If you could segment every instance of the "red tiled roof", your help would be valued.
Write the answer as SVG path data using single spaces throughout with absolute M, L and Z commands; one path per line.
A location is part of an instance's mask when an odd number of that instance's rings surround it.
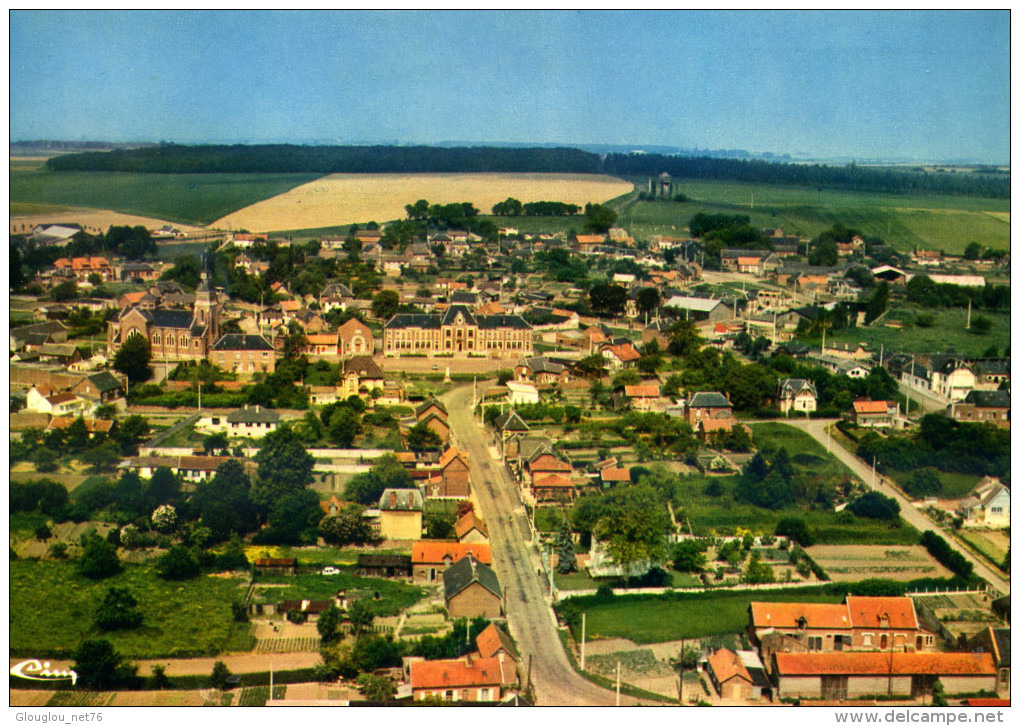
M 455 525 L 455 532 L 458 539 L 462 539 L 465 535 L 473 529 L 477 529 L 484 536 L 488 537 L 487 529 L 483 520 L 478 517 L 473 511 L 467 513 L 458 520 Z
M 411 689 L 434 689 L 438 690 L 478 686 L 495 686 L 502 685 L 506 668 L 501 669 L 498 658 L 478 658 L 474 659 L 460 658 L 462 659 L 412 661 L 410 667 Z
M 854 411 L 859 414 L 883 414 L 888 413 L 888 403 L 884 401 L 858 400 L 853 402 Z
M 441 456 L 438 463 L 439 468 L 442 469 L 446 468 L 454 459 L 459 458 L 466 466 L 470 466 L 468 462 L 466 454 L 453 447 L 449 447 Z
M 620 345 L 605 346 L 604 350 L 608 350 L 612 352 L 623 362 L 629 362 L 635 360 L 640 359 L 641 355 L 631 344 L 624 344 Z
M 491 564 L 491 550 L 489 545 L 484 543 L 462 543 L 454 541 L 415 541 L 412 546 L 412 564 L 421 564 L 442 563 L 445 556 L 450 555 L 452 562 L 456 562 L 471 553 L 480 562 L 487 565 Z
M 516 653 L 506 633 L 493 623 L 490 623 L 476 638 L 476 646 L 482 658 L 492 658 L 502 649 L 506 651 L 511 658 L 516 658 Z
M 620 482 L 630 481 L 630 468 L 604 468 L 601 472 L 601 477 L 603 481 Z
M 708 658 L 708 663 L 712 669 L 718 682 L 722 684 L 734 677 L 744 678 L 748 683 L 752 683 L 752 678 L 737 654 L 729 649 L 722 648 Z
M 993 675 L 997 672 L 991 653 L 883 652 L 816 652 L 812 653 L 778 653 L 774 655 L 778 674 L 785 675 L 908 675 L 920 674 L 943 675 Z
M 50 404 L 59 404 L 68 402 L 73 400 L 77 398 L 73 393 L 61 393 L 51 396 L 46 399 Z
M 89 433 L 102 432 L 110 432 L 113 422 L 108 420 L 98 419 L 83 419 Z M 48 430 L 58 429 L 62 430 L 71 425 L 76 419 L 75 417 L 65 416 L 57 416 L 52 418 L 48 426 Z
M 624 389 L 625 395 L 629 397 L 649 397 L 653 398 L 659 396 L 659 386 L 652 384 L 643 384 L 639 385 L 626 385 Z
M 755 628 L 799 628 L 798 620 L 804 618 L 808 628 L 829 628 L 848 629 L 852 627 L 845 604 L 766 602 L 751 602 L 751 622 Z
M 561 460 L 550 454 L 543 454 L 528 466 L 531 472 L 554 472 L 558 471 L 571 472 L 572 468 L 570 464 Z
M 866 627 L 879 627 L 887 622 L 889 628 L 904 629 L 915 629 L 919 626 L 912 599 L 908 597 L 869 597 L 846 595 L 846 605 L 853 627 L 857 628 Z M 887 617 L 887 621 L 883 619 L 883 615 Z
M 574 488 L 574 484 L 572 480 L 557 474 L 551 474 L 534 480 L 533 488 Z

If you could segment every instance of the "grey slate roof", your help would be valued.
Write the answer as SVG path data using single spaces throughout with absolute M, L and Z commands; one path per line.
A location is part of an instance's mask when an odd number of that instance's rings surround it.
M 982 360 L 974 361 L 971 366 L 975 373 L 983 375 L 995 374 L 1004 375 L 1010 374 L 1011 370 L 1011 363 L 1010 359 L 993 359 L 989 360 Z
M 779 391 L 781 396 L 785 393 L 789 392 L 789 394 L 795 397 L 804 389 L 808 390 L 817 397 L 817 392 L 813 383 L 805 379 L 792 378 L 790 379 L 782 379 L 779 384 Z
M 995 391 L 971 390 L 963 400 L 964 403 L 986 408 L 1010 408 L 1010 393 L 1007 391 L 993 390 Z
M 497 597 L 502 599 L 502 593 L 498 579 L 495 573 L 492 569 L 478 561 L 473 555 L 467 555 L 442 572 L 445 597 L 448 601 L 474 583 L 477 582 Z
M 458 314 L 463 316 L 464 322 L 468 325 L 477 325 L 478 323 L 475 317 L 465 305 L 451 305 L 442 316 L 441 321 L 441 325 L 453 325 Z
M 416 314 L 400 313 L 394 315 L 384 326 L 384 328 L 411 328 L 438 329 L 441 325 L 441 316 L 437 314 Z
M 259 406 L 250 407 L 246 405 L 245 407 L 231 412 L 226 418 L 229 423 L 243 424 L 262 423 L 278 423 L 280 419 L 279 414 L 275 411 Z
M 379 505 L 379 509 L 385 511 L 422 511 L 423 507 L 423 499 L 421 493 L 418 489 L 385 489 L 380 498 Z
M 423 413 L 431 406 L 435 406 L 445 414 L 449 414 L 444 404 L 437 399 L 431 398 L 415 408 L 415 416 L 418 417 Z
M 26 339 L 29 334 L 46 334 L 48 336 L 53 333 L 65 331 L 68 330 L 63 324 L 57 321 L 49 321 L 51 322 L 40 323 L 17 327 L 10 330 L 9 334 L 17 340 Z
M 732 404 L 720 393 L 716 392 L 699 392 L 693 394 L 688 404 L 688 408 L 720 408 L 722 407 L 731 408 Z
M 494 422 L 495 427 L 501 431 L 528 431 L 531 429 L 524 420 L 514 411 L 510 410 L 497 417 Z
M 104 393 L 120 389 L 124 386 L 119 382 L 113 375 L 107 371 L 104 371 L 88 376 L 89 381 L 100 391 Z
M 224 334 L 214 344 L 212 349 L 217 351 L 224 350 L 260 350 L 271 351 L 275 350 L 272 344 L 264 337 L 260 335 L 232 334 Z
M 153 327 L 163 328 L 184 329 L 191 329 L 193 321 L 193 313 L 188 310 L 172 310 L 161 308 L 141 311 L 142 315 L 151 323 Z

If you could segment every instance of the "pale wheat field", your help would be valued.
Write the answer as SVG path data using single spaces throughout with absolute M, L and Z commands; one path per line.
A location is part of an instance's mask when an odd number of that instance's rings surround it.
M 566 174 L 520 174 L 480 173 L 476 174 L 336 174 L 297 187 L 287 192 L 236 211 L 212 223 L 210 227 L 222 229 L 245 229 L 256 232 L 319 228 L 372 221 L 383 222 L 406 217 L 405 206 L 423 198 L 433 203 L 471 202 L 484 214 L 489 214 L 493 205 L 511 196 L 524 203 L 536 201 L 555 201 L 583 205 L 589 202 L 600 203 L 632 191 L 633 185 L 618 178 L 596 175 Z

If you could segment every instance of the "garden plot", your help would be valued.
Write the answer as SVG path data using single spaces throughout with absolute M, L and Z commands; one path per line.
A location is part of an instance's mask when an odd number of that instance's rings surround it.
M 665 662 L 657 658 L 650 648 L 636 648 L 632 650 L 615 651 L 601 655 L 594 655 L 586 657 L 586 667 L 589 671 L 611 679 L 616 677 L 617 664 L 620 665 L 620 680 L 647 691 L 675 697 L 677 676 L 674 670 Z
M 424 635 L 442 636 L 450 629 L 451 625 L 441 613 L 414 613 L 407 616 L 399 631 L 400 637 L 416 637 Z
M 833 582 L 857 581 L 872 578 L 880 578 L 898 581 L 908 581 L 921 578 L 951 577 L 951 573 L 934 559 L 923 546 L 861 545 L 818 545 L 806 549 L 807 554 L 822 568 Z

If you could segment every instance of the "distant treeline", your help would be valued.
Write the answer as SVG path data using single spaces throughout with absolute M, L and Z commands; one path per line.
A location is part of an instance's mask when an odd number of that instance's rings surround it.
M 52 171 L 115 171 L 153 173 L 464 173 L 472 172 L 571 173 L 600 173 L 600 156 L 579 150 L 567 148 L 497 148 L 487 147 L 455 148 L 375 146 L 313 146 L 279 145 L 185 146 L 168 144 L 150 148 L 79 154 L 50 158 L 45 165 Z
M 154 173 L 464 173 L 476 172 L 585 173 L 635 177 L 654 177 L 665 171 L 681 183 L 685 179 L 713 179 L 802 186 L 824 189 L 894 193 L 926 193 L 1009 198 L 1011 180 L 993 175 L 934 173 L 862 167 L 777 163 L 767 161 L 685 157 L 654 154 L 609 154 L 604 156 L 570 148 L 435 147 L 255 145 L 211 146 L 190 146 L 163 144 L 151 147 L 65 155 L 48 159 L 45 167 L 52 171 L 114 171 Z
M 893 193 L 931 193 L 998 198 L 1010 198 L 1010 179 L 983 175 L 919 172 L 862 167 L 852 164 L 845 166 L 828 166 L 817 164 L 789 164 L 755 160 L 693 158 L 629 154 L 609 154 L 602 165 L 604 173 L 620 176 L 656 176 L 664 171 L 681 182 L 685 179 L 712 179 L 801 186 L 851 191 Z

